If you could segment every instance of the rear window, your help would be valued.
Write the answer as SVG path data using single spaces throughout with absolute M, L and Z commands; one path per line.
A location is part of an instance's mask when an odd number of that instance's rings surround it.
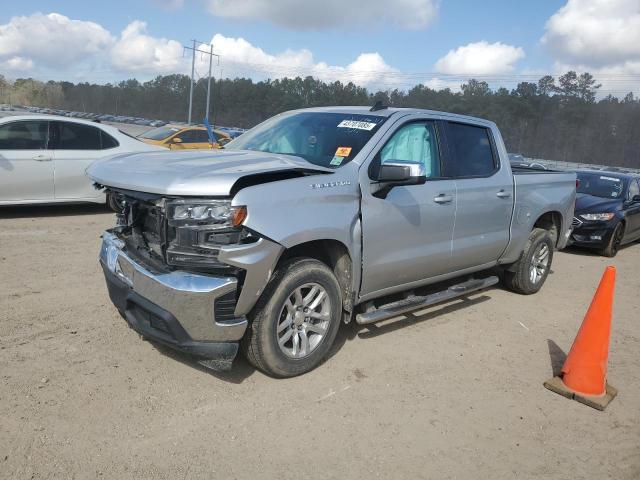
M 54 130 L 52 132 L 52 140 L 50 143 L 50 148 L 62 150 L 101 150 L 101 130 L 95 127 L 78 123 L 66 122 L 54 122 L 52 126 Z

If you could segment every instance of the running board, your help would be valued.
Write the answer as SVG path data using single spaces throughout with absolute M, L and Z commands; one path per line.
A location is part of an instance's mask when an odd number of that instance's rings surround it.
M 500 281 L 497 276 L 492 276 L 484 279 L 474 279 L 458 284 L 452 286 L 445 290 L 422 296 L 413 296 L 387 304 L 373 310 L 356 315 L 356 322 L 361 325 L 371 324 L 397 316 L 405 313 L 460 297 L 476 291 L 484 289 L 496 284 Z

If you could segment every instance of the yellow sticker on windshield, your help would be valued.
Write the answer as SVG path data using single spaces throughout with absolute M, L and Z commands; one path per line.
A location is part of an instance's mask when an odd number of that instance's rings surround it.
M 352 151 L 352 147 L 338 147 L 335 153 L 335 156 L 340 157 L 348 157 Z

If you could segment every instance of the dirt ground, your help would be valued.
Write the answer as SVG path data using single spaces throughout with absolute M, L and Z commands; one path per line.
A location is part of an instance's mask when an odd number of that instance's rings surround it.
M 0 478 L 143 478 L 166 479 L 195 478 L 357 478 L 510 479 L 515 478 L 592 479 L 640 479 L 640 244 L 623 249 L 613 261 L 576 250 L 556 254 L 552 274 L 540 294 L 524 297 L 496 288 L 447 305 L 431 308 L 411 318 L 369 328 L 343 327 L 330 360 L 311 373 L 291 380 L 274 380 L 251 368 L 241 357 L 236 360 L 232 371 L 222 375 L 199 368 L 186 358 L 154 346 L 129 329 L 109 301 L 97 258 L 101 231 L 115 222 L 112 214 L 97 206 L 0 209 Z M 603 413 L 549 392 L 541 385 L 558 368 L 575 335 L 606 264 L 619 268 L 609 364 L 609 380 L 621 393 Z

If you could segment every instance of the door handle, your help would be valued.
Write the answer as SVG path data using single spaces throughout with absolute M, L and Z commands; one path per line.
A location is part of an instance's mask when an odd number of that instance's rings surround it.
M 500 198 L 507 198 L 511 197 L 511 193 L 504 190 L 500 190 L 500 191 L 496 193 L 496 196 Z
M 47 155 L 41 154 L 37 155 L 34 155 L 33 160 L 42 162 L 47 161 L 51 161 L 52 159 L 52 157 Z
M 453 196 L 444 194 L 440 194 L 434 198 L 434 202 L 440 204 L 450 203 L 453 200 Z

